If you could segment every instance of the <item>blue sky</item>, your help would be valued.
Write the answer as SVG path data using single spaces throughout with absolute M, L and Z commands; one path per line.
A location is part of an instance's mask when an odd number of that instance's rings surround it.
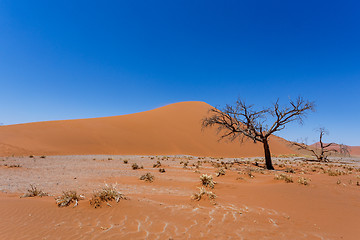
M 316 102 L 317 111 L 309 116 L 302 127 L 293 124 L 278 134 L 290 140 L 308 137 L 309 143 L 316 141 L 315 127 L 325 126 L 331 134 L 325 140 L 360 146 L 360 128 L 358 124 L 360 116 L 360 1 L 354 1 L 192 1 L 178 0 L 166 1 L 32 1 L 0 0 L 0 123 L 11 124 L 38 121 L 108 116 L 132 113 L 151 109 L 171 103 L 183 101 L 204 101 L 215 106 L 233 103 L 239 96 L 259 106 L 271 105 L 278 97 L 285 102 L 289 97 L 294 98 L 299 95 Z

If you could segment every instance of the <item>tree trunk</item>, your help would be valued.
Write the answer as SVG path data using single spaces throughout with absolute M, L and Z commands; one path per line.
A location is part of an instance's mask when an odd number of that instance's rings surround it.
M 266 169 L 270 170 L 274 170 L 274 167 L 273 167 L 271 158 L 270 149 L 268 144 L 268 140 L 264 138 L 263 141 L 264 151 L 265 155 L 265 159 Z

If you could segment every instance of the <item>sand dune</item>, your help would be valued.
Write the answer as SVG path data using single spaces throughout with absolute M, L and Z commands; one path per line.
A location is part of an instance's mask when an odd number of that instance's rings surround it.
M 0 155 L 4 156 L 15 155 L 54 155 L 115 154 L 138 155 L 161 155 L 184 154 L 200 156 L 232 157 L 262 156 L 263 152 L 262 146 L 249 141 L 242 144 L 236 141 L 231 143 L 225 141 L 219 142 L 215 129 L 201 129 L 201 120 L 208 114 L 208 110 L 211 106 L 203 102 L 181 102 L 149 111 L 134 114 L 119 116 L 88 119 L 53 121 L 1 126 L 0 131 Z M 282 138 L 272 137 L 270 141 L 272 154 L 288 154 L 293 152 Z

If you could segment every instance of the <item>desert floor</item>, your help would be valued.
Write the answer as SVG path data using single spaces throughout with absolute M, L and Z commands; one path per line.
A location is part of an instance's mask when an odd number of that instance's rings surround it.
M 263 170 L 263 160 L 254 158 L 201 158 L 189 156 L 121 156 L 89 155 L 83 156 L 12 157 L 0 157 L 0 239 L 190 239 L 359 239 L 360 201 L 360 158 L 333 159 L 331 163 L 310 162 L 300 158 L 274 158 L 276 171 Z M 93 192 L 102 188 L 106 184 L 117 184 L 116 188 L 129 199 L 109 202 L 96 209 L 89 204 Z M 214 189 L 206 188 L 218 196 L 212 200 L 205 196 L 199 201 L 192 199 L 192 195 L 197 192 L 201 186 L 200 178 L 201 174 L 211 174 L 216 182 Z M 65 190 L 75 190 L 86 197 L 75 207 L 58 207 L 54 198 L 62 194 Z M 51 196 L 20 198 L 30 187 L 31 183 Z M 149 171 L 155 176 L 153 183 L 142 181 L 139 177 Z M 152 166 L 159 160 L 166 173 L 160 173 L 158 168 Z M 216 170 L 225 169 L 225 174 L 216 178 Z M 304 185 L 297 181 L 302 178 L 307 178 L 309 185 Z M 288 183 L 280 176 L 291 177 L 293 183 Z M 133 162 L 144 168 L 132 170 Z

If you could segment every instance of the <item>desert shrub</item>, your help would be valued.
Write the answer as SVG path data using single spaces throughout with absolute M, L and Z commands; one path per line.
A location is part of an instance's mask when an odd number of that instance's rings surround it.
M 48 196 L 48 193 L 46 193 L 39 189 L 34 185 L 30 184 L 30 189 L 26 190 L 29 191 L 22 196 L 20 197 L 23 198 L 27 197 L 31 197 L 40 196 L 38 197 Z
M 34 156 L 32 155 L 30 155 L 29 158 L 34 158 Z
M 128 160 L 123 160 L 124 165 L 125 164 L 128 164 Z
M 164 168 L 160 168 L 159 171 L 161 173 L 165 173 L 166 172 Z
M 293 180 L 291 176 L 289 175 L 283 174 L 279 174 L 281 175 L 275 175 L 274 179 L 277 180 L 283 180 L 287 183 L 293 183 Z
M 225 175 L 226 172 L 225 171 L 223 168 L 219 168 L 216 172 L 216 176 L 218 177 L 224 175 Z
M 132 165 L 132 169 L 135 170 L 140 169 L 139 165 L 137 163 L 133 163 Z
M 301 177 L 298 179 L 298 183 L 304 185 L 309 185 L 311 180 L 311 179 L 303 177 Z
M 148 172 L 148 173 L 145 174 L 140 177 L 140 180 L 143 180 L 149 182 L 153 182 L 155 177 L 154 178 L 154 174 L 153 176 L 152 174 Z
M 339 185 L 341 184 L 341 180 L 339 178 L 337 181 L 338 186 Z
M 335 176 L 346 175 L 346 172 L 338 170 L 338 169 L 333 170 L 329 169 L 327 172 L 329 176 Z
M 208 191 L 203 187 L 199 187 L 201 188 L 197 188 L 199 189 L 199 193 L 195 193 L 192 195 L 192 199 L 199 201 L 201 200 L 203 196 L 206 196 L 210 199 L 215 199 L 216 197 L 216 196 L 213 192 L 209 191 Z
M 157 161 L 154 165 L 153 163 L 153 168 L 157 168 L 162 166 L 161 165 L 160 161 Z
M 78 195 L 76 191 L 64 191 L 62 195 L 56 198 L 55 197 L 56 202 L 59 207 L 64 207 L 68 206 L 73 202 L 75 202 L 74 206 L 75 208 L 78 204 L 78 200 L 79 201 L 85 198 L 84 197 L 83 195 Z
M 93 196 L 90 200 L 90 205 L 94 206 L 96 208 L 101 207 L 101 203 L 103 202 L 107 202 L 115 200 L 117 203 L 122 199 L 127 199 L 125 196 L 116 189 L 116 185 L 111 185 L 105 184 L 105 186 L 101 189 L 95 192 L 94 192 Z
M 108 159 L 109 161 L 113 160 L 110 156 Z
M 285 172 L 290 173 L 295 173 L 294 169 L 289 167 L 288 166 L 285 170 Z
M 8 168 L 18 168 L 23 167 L 19 164 L 11 164 L 13 165 L 9 165 Z
M 45 157 L 47 156 L 44 155 L 40 156 L 40 158 L 47 158 Z
M 202 183 L 202 185 L 206 186 L 207 187 L 214 188 L 214 187 L 216 183 L 216 182 L 213 181 L 213 179 L 212 175 L 202 174 L 200 177 L 200 179 Z

